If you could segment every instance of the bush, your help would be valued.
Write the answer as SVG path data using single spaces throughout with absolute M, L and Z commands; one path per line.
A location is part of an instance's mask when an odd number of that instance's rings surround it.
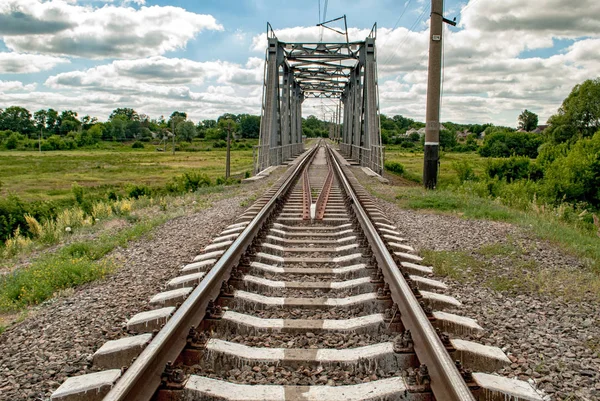
M 107 193 L 107 198 L 109 201 L 113 201 L 113 202 L 118 200 L 118 194 L 113 190 L 109 190 Z
M 526 156 L 530 158 L 536 158 L 538 154 L 538 149 L 543 142 L 543 138 L 539 135 L 535 134 L 520 132 L 499 131 L 486 135 L 483 146 L 479 150 L 480 155 L 484 157 L 499 157 L 522 156 Z
M 143 143 L 139 141 L 135 141 L 132 145 L 131 147 L 134 149 L 139 149 L 144 148 L 144 144 Z
M 218 177 L 216 180 L 216 185 L 234 185 L 240 183 L 240 180 L 235 178 L 230 177 L 227 179 L 223 177 Z
M 199 188 L 212 186 L 212 182 L 210 178 L 205 174 L 199 173 L 185 173 L 181 176 L 175 177 L 172 182 L 167 184 L 166 187 L 167 192 L 173 193 L 194 192 L 198 190 Z
M 486 169 L 486 174 L 491 178 L 495 178 L 509 182 L 522 179 L 538 180 L 543 177 L 543 171 L 537 164 L 526 157 L 519 157 L 515 156 L 507 159 L 501 159 L 488 162 Z
M 89 200 L 85 198 L 85 190 L 75 182 L 72 187 L 72 192 L 74 196 L 76 202 L 87 215 L 92 215 L 92 205 Z
M 224 141 L 222 140 L 218 140 L 214 142 L 213 147 L 216 148 L 225 148 L 227 145 L 228 144 Z
M 16 149 L 19 143 L 23 138 L 21 134 L 14 132 L 6 139 L 6 143 L 5 145 L 8 150 Z
M 397 174 L 401 174 L 404 173 L 405 169 L 403 165 L 397 162 L 385 162 L 384 165 L 385 169 L 392 172 Z
M 466 181 L 471 181 L 476 180 L 476 176 L 473 169 L 472 164 L 466 160 L 460 160 L 452 163 L 452 167 L 456 173 L 461 183 L 463 183 Z
M 130 198 L 139 199 L 140 197 L 147 196 L 151 196 L 152 192 L 150 188 L 148 186 L 144 185 L 134 185 L 129 187 L 128 193 L 128 197 Z
M 51 220 L 56 217 L 57 209 L 55 204 L 50 202 L 39 202 L 25 203 L 18 197 L 14 195 L 10 195 L 5 198 L 0 198 L 0 241 L 3 242 L 10 238 L 17 229 L 25 236 L 32 236 L 25 216 L 26 214 L 40 222 L 44 220 Z
M 555 160 L 548 164 L 545 169 L 545 178 L 543 184 L 543 192 L 548 202 L 557 203 L 564 201 L 573 203 L 584 202 L 589 204 L 596 208 L 600 207 L 600 130 L 591 138 L 585 138 L 578 141 L 565 155 L 555 154 Z

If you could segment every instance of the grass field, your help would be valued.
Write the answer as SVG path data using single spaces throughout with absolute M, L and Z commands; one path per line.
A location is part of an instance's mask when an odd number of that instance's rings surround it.
M 123 151 L 101 149 L 43 152 L 20 152 L 8 151 L 0 152 L 0 181 L 2 185 L 0 189 L 0 197 L 12 192 L 27 201 L 40 200 L 60 200 L 71 196 L 71 187 L 76 181 L 80 186 L 99 190 L 131 184 L 144 184 L 152 186 L 163 185 L 175 176 L 191 171 L 204 173 L 213 179 L 225 176 L 225 149 L 220 148 L 209 151 L 195 152 L 158 152 L 152 147 L 138 150 L 127 149 Z M 231 151 L 231 172 L 233 176 L 243 176 L 245 172 L 252 170 L 252 149 L 244 149 Z
M 596 276 L 600 273 L 600 248 L 598 227 L 584 222 L 581 216 L 573 212 L 573 208 L 566 205 L 555 207 L 546 205 L 541 207 L 536 207 L 532 204 L 522 208 L 511 207 L 503 203 L 501 199 L 479 196 L 467 185 L 461 187 L 453 162 L 468 161 L 477 176 L 483 177 L 486 165 L 491 158 L 484 158 L 475 153 L 444 153 L 441 155 L 438 187 L 436 191 L 425 190 L 418 184 L 409 187 L 404 185 L 400 187 L 367 184 L 372 193 L 405 208 L 431 211 L 436 213 L 453 214 L 466 218 L 502 221 L 518 225 L 533 233 L 539 238 L 551 241 L 568 252 L 583 258 L 585 263 Z M 404 178 L 420 180 L 423 169 L 423 153 L 411 153 L 397 146 L 386 146 L 385 162 L 392 161 L 401 163 L 405 169 Z M 395 176 L 391 172 L 385 172 L 389 176 Z
M 474 152 L 462 153 L 450 153 L 442 152 L 440 156 L 440 166 L 438 183 L 441 188 L 449 184 L 459 184 L 456 172 L 451 165 L 455 162 L 462 161 L 467 161 L 472 165 L 474 172 L 478 175 L 483 175 L 486 164 L 492 158 L 484 158 Z M 385 152 L 385 162 L 399 162 L 404 166 L 407 173 L 406 177 L 418 180 L 422 177 L 423 169 L 423 152 L 409 152 L 397 145 L 386 145 Z

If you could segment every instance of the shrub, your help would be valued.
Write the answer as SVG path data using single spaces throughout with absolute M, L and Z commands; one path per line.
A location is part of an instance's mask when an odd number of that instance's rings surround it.
M 6 139 L 6 143 L 5 145 L 8 150 L 16 149 L 19 143 L 23 138 L 21 134 L 14 132 Z
M 511 182 L 515 180 L 525 179 L 538 180 L 543 177 L 543 171 L 537 164 L 526 157 L 515 157 L 517 156 L 506 159 L 501 159 L 488 162 L 486 169 L 486 174 L 492 178 L 504 179 L 508 182 Z
M 460 160 L 452 163 L 452 167 L 456 173 L 461 183 L 463 183 L 466 181 L 472 181 L 477 178 L 474 172 L 472 165 L 469 161 L 465 160 Z
M 88 216 L 92 214 L 92 205 L 89 199 L 85 199 L 85 189 L 80 186 L 75 182 L 72 186 L 72 191 L 76 202 Z
M 385 162 L 384 165 L 385 169 L 392 172 L 397 174 L 401 174 L 404 173 L 405 169 L 403 165 L 397 162 Z
M 183 178 L 184 188 L 186 192 L 192 192 L 196 191 L 199 187 L 207 187 L 213 185 L 210 179 L 207 175 L 199 173 L 185 173 L 182 178 Z
M 148 186 L 144 185 L 134 185 L 129 188 L 128 195 L 128 197 L 131 198 L 137 199 L 143 196 L 151 196 L 152 192 L 150 188 Z
M 119 197 L 115 190 L 109 190 L 107 193 L 107 199 L 110 201 L 117 201 Z
M 188 172 L 174 178 L 173 181 L 167 184 L 166 187 L 167 192 L 174 193 L 193 192 L 197 191 L 200 187 L 208 187 L 212 185 L 211 179 L 205 174 L 199 173 Z
M 227 178 L 227 179 L 223 177 L 218 177 L 215 182 L 217 186 L 218 185 L 232 185 L 240 183 L 240 180 L 232 177 Z
M 13 235 L 13 232 L 18 229 L 25 232 L 27 229 L 27 223 L 24 216 L 27 212 L 26 205 L 17 196 L 9 195 L 8 197 L 0 200 L 0 240 L 4 242 Z
M 222 140 L 218 140 L 214 142 L 213 147 L 216 148 L 225 148 L 227 145 L 226 141 Z
M 556 159 L 547 165 L 545 171 L 545 178 L 543 184 L 543 192 L 548 202 L 557 203 L 564 201 L 573 203 L 584 202 L 600 208 L 600 130 L 591 138 L 580 139 L 565 155 L 555 155 Z
M 131 147 L 134 149 L 139 149 L 144 148 L 144 144 L 143 143 L 139 141 L 135 141 L 132 145 Z

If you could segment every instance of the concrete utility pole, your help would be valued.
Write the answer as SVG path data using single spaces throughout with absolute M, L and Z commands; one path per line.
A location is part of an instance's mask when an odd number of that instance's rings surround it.
M 227 127 L 227 136 L 226 165 L 226 170 L 225 177 L 227 180 L 230 176 L 230 146 L 231 126 L 231 121 L 229 121 Z
M 426 124 L 424 154 L 423 185 L 428 189 L 435 189 L 437 181 L 439 158 L 439 144 L 440 92 L 442 49 L 443 0 L 432 0 L 430 27 L 428 78 L 426 116 Z
M 175 121 L 173 117 L 172 119 L 172 153 L 174 156 L 175 152 Z

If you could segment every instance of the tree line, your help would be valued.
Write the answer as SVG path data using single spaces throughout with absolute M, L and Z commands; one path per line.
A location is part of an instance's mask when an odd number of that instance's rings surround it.
M 101 141 L 149 141 L 153 139 L 163 140 L 174 136 L 177 141 L 191 141 L 195 138 L 225 139 L 226 133 L 220 122 L 229 121 L 234 123 L 236 134 L 242 138 L 258 138 L 260 126 L 260 116 L 225 113 L 217 119 L 205 119 L 195 123 L 188 119 L 187 112 L 175 111 L 166 119 L 162 116 L 156 120 L 131 108 L 115 108 L 106 122 L 101 122 L 95 117 L 87 115 L 79 117 L 77 112 L 70 110 L 58 111 L 51 108 L 39 110 L 33 113 L 21 106 L 12 106 L 5 109 L 0 109 L 0 144 L 9 149 L 15 149 L 20 141 L 29 140 L 26 147 L 40 146 L 41 150 L 71 149 L 80 146 L 92 145 Z

